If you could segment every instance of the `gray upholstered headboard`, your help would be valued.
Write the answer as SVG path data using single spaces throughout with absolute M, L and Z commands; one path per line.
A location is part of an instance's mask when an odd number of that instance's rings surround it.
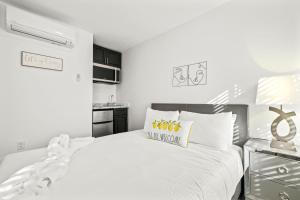
M 237 145 L 242 146 L 247 141 L 248 137 L 248 105 L 238 104 L 179 104 L 157 103 L 152 103 L 151 107 L 154 109 L 158 110 L 167 111 L 173 111 L 177 110 L 182 111 L 182 110 L 191 112 L 209 114 L 224 112 L 229 112 L 231 111 L 232 113 L 237 115 L 237 118 L 234 127 L 234 134 L 233 143 Z

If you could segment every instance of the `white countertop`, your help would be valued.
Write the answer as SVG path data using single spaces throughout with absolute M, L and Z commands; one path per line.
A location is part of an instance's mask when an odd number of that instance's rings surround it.
M 100 109 L 110 109 L 123 108 L 127 108 L 130 106 L 95 106 L 94 105 L 93 110 Z
M 93 110 L 100 109 L 110 109 L 125 108 L 129 108 L 129 104 L 123 103 L 116 103 L 116 105 L 107 105 L 107 103 L 96 103 L 94 104 L 93 105 Z

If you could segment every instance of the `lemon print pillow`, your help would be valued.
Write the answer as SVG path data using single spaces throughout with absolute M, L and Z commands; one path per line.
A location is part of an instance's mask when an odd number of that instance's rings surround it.
M 189 134 L 193 123 L 192 121 L 183 121 L 177 120 L 179 121 L 175 121 L 169 120 L 171 121 L 161 120 L 155 120 L 150 123 L 152 124 L 147 127 L 150 127 L 148 131 L 147 132 L 148 137 L 152 139 L 157 140 L 168 143 L 177 145 L 183 147 L 187 147 L 188 143 Z

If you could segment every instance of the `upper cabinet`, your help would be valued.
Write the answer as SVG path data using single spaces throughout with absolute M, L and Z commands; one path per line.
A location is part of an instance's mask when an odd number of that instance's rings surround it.
M 94 44 L 93 49 L 93 60 L 94 64 L 93 75 L 93 81 L 96 82 L 103 82 L 112 84 L 116 84 L 120 83 L 120 79 L 121 65 L 122 56 L 120 52 L 118 52 L 99 46 Z
M 116 67 L 121 68 L 121 53 L 107 49 L 105 49 L 104 52 L 104 56 L 106 60 L 106 65 L 112 66 Z
M 96 45 L 94 45 L 94 53 L 93 57 L 94 59 L 94 63 L 102 64 L 114 67 L 121 68 L 121 56 L 122 56 L 120 52 L 115 51 Z
M 96 63 L 105 64 L 104 50 L 105 49 L 101 47 L 96 45 L 93 45 L 93 62 Z

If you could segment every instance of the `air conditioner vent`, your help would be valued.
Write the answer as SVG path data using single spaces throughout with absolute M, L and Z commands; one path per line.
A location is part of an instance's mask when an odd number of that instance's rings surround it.
M 39 40 L 62 46 L 69 48 L 74 48 L 74 38 L 75 32 L 68 26 L 44 17 L 36 15 L 20 9 L 13 7 L 9 6 L 5 6 L 6 20 L 6 27 L 8 32 Z
M 52 43 L 55 44 L 68 47 L 71 48 L 73 47 L 73 42 L 63 37 L 53 34 L 48 33 L 44 31 L 38 30 L 31 27 L 25 26 L 15 23 L 11 23 L 9 27 L 10 31 L 14 32 L 34 38 L 47 41 Z

